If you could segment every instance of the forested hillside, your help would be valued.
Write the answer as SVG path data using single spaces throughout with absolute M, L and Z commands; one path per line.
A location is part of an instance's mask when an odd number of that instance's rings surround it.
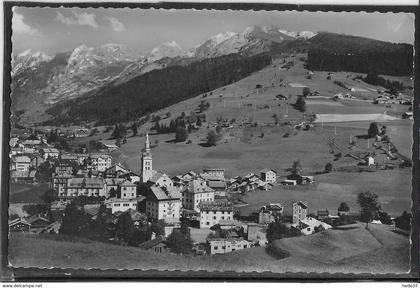
M 379 74 L 402 76 L 410 75 L 413 70 L 413 46 L 408 44 L 397 44 L 360 37 L 330 33 L 320 33 L 311 39 L 311 43 L 308 53 L 308 62 L 309 68 L 313 70 L 334 71 L 344 71 L 364 73 L 373 72 Z
M 245 57 L 235 54 L 204 60 L 186 66 L 174 66 L 161 70 L 157 70 L 144 74 L 116 87 L 104 87 L 90 97 L 71 100 L 60 103 L 46 111 L 53 115 L 55 119 L 45 124 L 53 124 L 78 123 L 82 121 L 94 121 L 98 124 L 110 124 L 132 120 L 142 116 L 149 112 L 153 112 L 165 107 L 200 94 L 237 81 L 271 64 L 271 56 L 267 54 L 262 54 L 250 57 Z

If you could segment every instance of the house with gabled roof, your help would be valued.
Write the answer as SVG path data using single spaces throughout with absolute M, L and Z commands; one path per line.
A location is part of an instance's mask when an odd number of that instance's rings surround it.
M 17 218 L 12 220 L 8 223 L 10 233 L 11 232 L 29 232 L 32 225 L 23 218 Z
M 137 190 L 137 185 L 130 182 L 131 181 L 126 180 L 124 181 L 118 185 L 119 191 L 118 190 L 121 199 L 131 199 L 136 198 Z
M 181 202 L 182 196 L 178 189 L 174 187 L 160 187 L 155 185 L 151 185 L 147 191 L 146 196 L 146 215 L 150 218 L 156 221 L 160 220 L 173 219 L 179 219 L 181 210 Z
M 277 172 L 271 169 L 263 168 L 265 169 L 260 170 L 261 180 L 265 182 L 274 183 L 276 182 L 277 178 Z
M 174 187 L 173 182 L 170 177 L 168 177 L 165 173 L 159 172 L 157 172 L 152 175 L 152 176 L 148 181 L 149 185 L 155 185 L 161 187 Z
M 225 201 L 213 201 L 209 202 L 201 202 L 199 206 L 200 212 L 200 228 L 209 228 L 217 224 L 222 220 L 233 220 L 233 206 L 231 202 Z
M 183 188 L 182 193 L 182 204 L 185 209 L 192 210 L 196 212 L 201 212 L 199 206 L 201 202 L 209 202 L 214 201 L 215 197 L 215 191 L 207 185 L 207 183 L 204 179 L 198 178 L 189 182 L 188 185 Z
M 107 178 L 116 178 L 120 176 L 121 175 L 126 174 L 130 171 L 128 169 L 124 167 L 121 163 L 118 163 L 114 164 L 105 170 L 105 174 Z

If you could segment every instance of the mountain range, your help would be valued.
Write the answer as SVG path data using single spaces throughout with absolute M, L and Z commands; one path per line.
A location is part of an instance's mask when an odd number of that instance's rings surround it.
M 328 49 L 328 44 L 339 36 L 342 43 L 346 42 L 346 36 L 330 33 L 316 33 L 309 31 L 293 32 L 274 26 L 252 26 L 245 29 L 241 32 L 225 32 L 217 34 L 200 44 L 188 50 L 182 49 L 179 44 L 174 41 L 165 42 L 145 54 L 121 44 L 107 44 L 97 47 L 88 47 L 83 44 L 71 51 L 57 54 L 52 56 L 39 52 L 26 51 L 17 55 L 12 55 L 12 90 L 11 94 L 12 104 L 12 116 L 17 116 L 22 123 L 43 122 L 51 117 L 45 113 L 46 109 L 65 101 L 91 96 L 105 87 L 113 88 L 122 85 L 128 81 L 146 73 L 176 65 L 185 66 L 195 62 L 231 54 L 236 54 L 247 57 L 263 53 L 308 52 L 313 46 L 317 49 Z M 388 43 L 376 40 L 368 39 L 366 46 L 378 43 Z M 380 44 L 382 48 L 397 44 Z

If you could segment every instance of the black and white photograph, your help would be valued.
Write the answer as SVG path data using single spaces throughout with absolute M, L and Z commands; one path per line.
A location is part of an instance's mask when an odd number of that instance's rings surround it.
M 372 274 L 406 274 L 410 272 L 412 216 L 412 174 L 415 14 L 407 12 L 352 12 L 277 10 L 169 9 L 18 6 L 12 8 L 9 154 L 2 156 L 9 161 L 8 198 L 8 264 L 14 268 L 103 269 L 173 271 Z

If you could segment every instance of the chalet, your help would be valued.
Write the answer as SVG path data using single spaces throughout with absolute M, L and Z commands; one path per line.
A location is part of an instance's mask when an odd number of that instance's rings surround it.
M 68 180 L 67 186 L 62 195 L 58 195 L 63 198 L 69 197 L 86 196 L 95 196 L 100 197 L 98 196 L 106 197 L 106 189 L 104 179 L 97 177 L 99 178 L 72 178 Z
M 212 202 L 201 202 L 199 206 L 200 212 L 200 228 L 208 228 L 213 226 L 217 224 L 222 220 L 233 220 L 233 207 L 231 203 L 226 201 L 214 201 Z
M 173 182 L 170 177 L 169 178 L 166 174 L 159 172 L 157 172 L 153 174 L 153 175 L 148 181 L 149 185 L 154 185 L 160 187 L 174 187 Z
M 189 183 L 182 191 L 182 203 L 184 208 L 198 212 L 200 212 L 200 206 L 199 206 L 201 202 L 209 202 L 214 201 L 215 196 L 215 192 L 212 188 L 208 187 L 206 181 L 200 178 L 198 178 L 189 182 Z
M 35 215 L 26 219 L 26 220 L 31 226 L 30 231 L 33 232 L 38 233 L 43 229 L 52 223 L 47 219 L 39 215 Z
M 108 199 L 104 201 L 104 203 L 108 211 L 113 214 L 117 212 L 124 212 L 130 209 L 137 210 L 137 207 L 139 199 L 136 198 L 132 199 L 121 199 L 114 197 Z
M 245 180 L 250 183 L 250 182 L 254 182 L 255 181 L 260 180 L 258 176 L 257 175 L 253 173 L 250 173 L 244 176 L 244 180 Z
M 261 224 L 268 224 L 272 222 L 274 222 L 278 220 L 282 217 L 284 208 L 283 207 L 280 203 L 271 203 L 271 204 L 264 206 L 262 206 L 259 212 L 259 218 L 258 223 Z
M 253 247 L 253 244 L 241 238 L 237 239 L 232 239 L 216 238 L 214 239 L 208 239 L 207 242 L 207 253 L 210 254 L 223 254 L 235 251 L 249 248 Z
M 31 166 L 31 160 L 29 156 L 23 155 L 15 155 L 17 156 L 13 156 L 11 160 L 11 170 L 15 170 L 21 172 L 28 172 Z
M 306 202 L 300 201 L 298 202 L 294 202 L 292 205 L 292 223 L 299 223 L 299 221 L 305 218 L 306 218 L 308 205 L 307 204 Z
M 155 221 L 160 220 L 165 220 L 169 218 L 178 219 L 180 218 L 181 206 L 181 194 L 176 187 L 161 187 L 153 185 L 148 189 L 146 196 L 146 215 Z
M 332 226 L 316 219 L 312 217 L 306 217 L 300 220 L 299 220 L 298 224 L 296 227 L 300 230 L 302 234 L 307 235 L 309 235 L 315 233 L 317 228 L 326 230 L 332 228 Z
M 258 186 L 257 188 L 261 190 L 267 191 L 272 189 L 273 188 L 273 184 L 269 182 L 259 181 L 258 182 Z
M 208 178 L 213 178 L 224 179 L 225 177 L 224 178 L 225 169 L 221 168 L 208 168 L 203 170 L 203 171 L 204 172 L 199 175 L 205 179 Z
M 117 186 L 119 187 L 119 192 L 118 190 L 121 199 L 131 199 L 136 198 L 137 190 L 137 185 L 130 182 L 131 181 L 126 180 L 125 181 L 121 183 Z
M 117 163 L 113 165 L 106 169 L 105 174 L 107 178 L 116 178 L 120 176 L 128 173 L 129 171 L 128 169 L 124 167 L 121 163 Z
M 171 179 L 173 183 L 174 187 L 182 187 L 187 183 L 183 180 L 182 175 L 177 175 L 171 178 Z
M 130 172 L 123 174 L 117 177 L 121 178 L 126 179 L 132 183 L 135 184 L 135 183 L 139 183 L 141 179 L 140 175 L 137 174 L 131 171 Z
M 286 177 L 288 178 L 286 179 L 291 180 L 295 180 L 297 184 L 301 185 L 313 183 L 314 181 L 314 177 L 312 176 L 304 176 L 297 174 L 292 174 Z
M 267 182 L 271 183 L 275 183 L 276 181 L 277 176 L 277 172 L 271 169 L 267 169 L 265 168 L 260 171 L 261 176 L 261 180 Z
M 181 176 L 183 180 L 188 182 L 194 179 L 198 176 L 197 173 L 194 172 L 194 171 L 190 171 L 186 173 Z
M 8 223 L 10 233 L 11 232 L 29 232 L 31 227 L 31 224 L 24 219 L 22 218 L 17 218 L 12 220 Z
M 162 253 L 167 251 L 168 249 L 165 243 L 164 242 L 164 237 L 160 235 L 155 238 L 151 240 L 141 243 L 138 247 L 143 250 L 147 250 L 152 251 L 158 253 Z
M 46 161 L 48 158 L 52 158 L 56 159 L 59 158 L 60 154 L 60 151 L 58 149 L 54 148 L 41 148 L 40 150 L 40 154 Z

